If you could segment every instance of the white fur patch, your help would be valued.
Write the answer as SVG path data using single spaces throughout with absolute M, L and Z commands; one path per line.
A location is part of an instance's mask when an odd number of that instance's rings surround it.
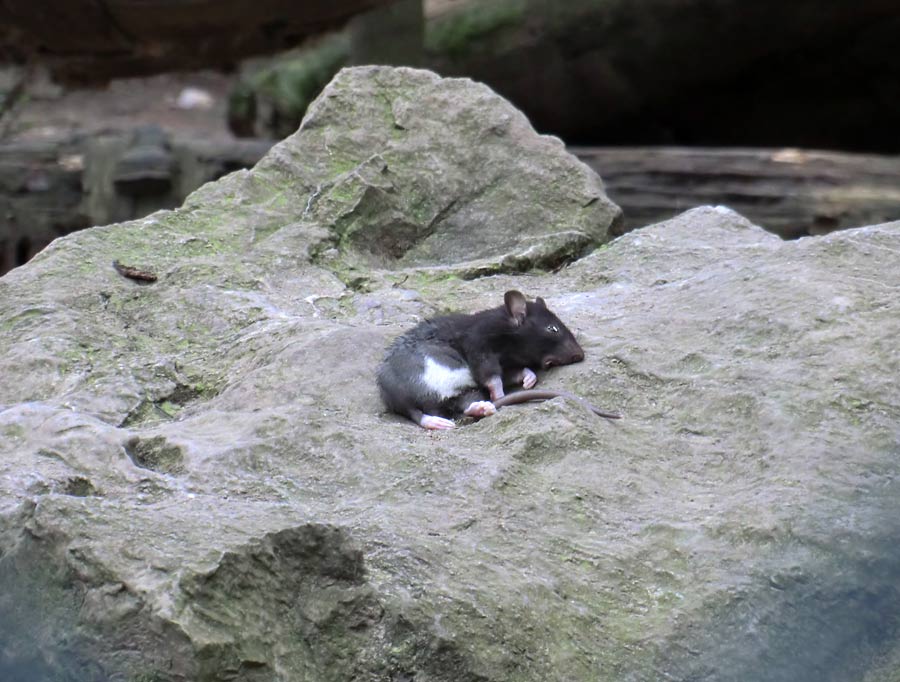
M 425 356 L 425 369 L 421 379 L 423 383 L 443 399 L 449 398 L 458 395 L 465 389 L 474 387 L 475 383 L 468 367 L 456 368 L 447 367 L 439 363 L 432 358 Z

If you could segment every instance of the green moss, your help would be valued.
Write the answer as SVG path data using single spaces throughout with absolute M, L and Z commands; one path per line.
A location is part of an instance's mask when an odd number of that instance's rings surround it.
M 244 81 L 238 81 L 228 96 L 228 101 L 227 105 L 229 121 L 237 123 L 238 127 L 246 129 L 248 132 L 252 131 L 257 109 L 255 93 L 253 86 L 250 82 Z
M 47 314 L 48 311 L 38 308 L 29 308 L 0 322 L 0 331 L 5 332 L 11 331 L 18 326 L 23 325 L 31 321 L 35 321 Z
M 245 121 L 251 117 L 260 117 L 265 110 L 269 119 L 262 123 L 277 136 L 284 137 L 294 132 L 299 125 L 309 105 L 347 61 L 349 48 L 348 38 L 342 34 L 335 34 L 321 41 L 314 47 L 290 54 L 238 83 L 229 99 L 229 118 Z
M 427 51 L 454 57 L 464 57 L 471 49 L 471 43 L 485 38 L 496 31 L 504 27 L 521 23 L 526 15 L 526 0 L 491 0 L 483 2 L 472 3 L 454 12 L 450 12 L 428 23 L 426 32 L 425 43 Z
M 411 274 L 393 275 L 390 279 L 398 286 L 402 284 L 407 288 L 418 290 L 429 286 L 436 283 L 457 282 L 461 280 L 460 276 L 455 272 L 446 270 L 436 269 L 434 270 L 424 270 L 416 271 Z
M 123 427 L 130 427 L 138 425 L 164 421 L 170 418 L 165 412 L 162 412 L 156 402 L 151 400 L 144 400 L 126 416 L 121 425 Z
M 172 403 L 168 401 L 164 401 L 159 404 L 159 409 L 167 415 L 174 418 L 175 415 L 181 410 L 181 406 Z
M 341 278 L 344 284 L 351 290 L 362 293 L 367 293 L 372 291 L 374 287 L 371 279 L 367 276 L 356 274 L 351 275 L 347 275 L 346 278 Z M 337 274 L 340 278 L 341 274 Z
M 359 166 L 360 161 L 355 158 L 342 157 L 338 153 L 329 157 L 327 171 L 330 181 L 334 181 L 340 176 L 350 172 Z
M 179 474 L 184 472 L 184 455 L 181 447 L 169 443 L 162 435 L 150 438 L 133 438 L 126 444 L 125 451 L 136 467 L 154 471 L 172 474 Z
M 3 436 L 5 440 L 15 440 L 22 439 L 26 436 L 24 428 L 18 425 L 12 424 L 3 428 Z
M 175 376 L 164 375 L 177 385 L 168 395 L 162 397 L 148 398 L 144 400 L 128 414 L 123 422 L 123 426 L 131 426 L 148 423 L 172 420 L 188 405 L 197 401 L 209 400 L 219 393 L 219 389 L 215 383 L 202 381 L 188 384 L 182 382 Z
M 199 398 L 206 399 L 210 399 L 218 394 L 220 390 L 219 388 L 211 384 L 203 382 L 199 382 L 192 385 L 191 388 Z

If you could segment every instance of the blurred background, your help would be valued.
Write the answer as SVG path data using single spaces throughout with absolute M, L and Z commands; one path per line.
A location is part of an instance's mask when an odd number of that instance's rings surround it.
M 296 130 L 307 107 L 340 67 L 358 64 L 410 65 L 485 82 L 523 111 L 540 132 L 556 135 L 602 176 L 611 198 L 625 210 L 624 231 L 656 222 L 699 204 L 725 204 L 786 239 L 900 218 L 900 3 L 892 0 L 428 0 L 124 0 L 0 1 L 0 274 L 22 264 L 57 236 L 93 225 L 124 221 L 178 205 L 199 185 L 255 163 L 271 145 Z

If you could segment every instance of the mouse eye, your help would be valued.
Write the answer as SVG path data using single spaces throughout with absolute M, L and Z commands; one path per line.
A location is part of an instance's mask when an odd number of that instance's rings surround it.
M 559 327 L 556 325 L 551 324 L 546 327 L 547 331 L 554 334 L 559 333 Z

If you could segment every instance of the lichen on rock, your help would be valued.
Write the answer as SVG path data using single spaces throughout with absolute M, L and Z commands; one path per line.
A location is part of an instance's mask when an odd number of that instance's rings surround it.
M 620 218 L 620 211 L 605 196 L 600 178 L 566 152 L 559 139 L 537 135 L 522 115 L 486 87 L 464 79 L 442 79 L 424 70 L 372 68 L 343 70 L 312 105 L 298 133 L 281 144 L 260 166 L 298 164 L 316 176 L 303 212 L 306 219 L 329 226 L 329 236 L 319 248 L 320 262 L 338 270 L 342 267 L 399 270 L 440 266 L 450 271 L 471 270 L 474 262 L 490 271 L 516 272 L 569 262 L 610 239 L 610 229 Z
M 897 437 L 898 239 L 896 222 L 786 243 L 724 208 L 701 208 L 603 244 L 617 215 L 596 176 L 482 85 L 408 69 L 363 68 L 344 71 L 311 108 L 301 129 L 256 166 L 201 188 L 179 210 L 72 234 L 0 280 L 0 675 L 87 680 L 421 680 L 430 682 L 658 679 L 880 679 L 897 650 Z M 373 372 L 390 338 L 426 315 L 494 306 L 511 287 L 543 297 L 577 335 L 587 359 L 542 375 L 542 386 L 568 389 L 626 414 L 622 423 L 609 424 L 564 401 L 514 407 L 448 434 L 428 434 L 382 411 Z M 159 274 L 146 286 L 121 276 L 110 264 L 116 259 Z

